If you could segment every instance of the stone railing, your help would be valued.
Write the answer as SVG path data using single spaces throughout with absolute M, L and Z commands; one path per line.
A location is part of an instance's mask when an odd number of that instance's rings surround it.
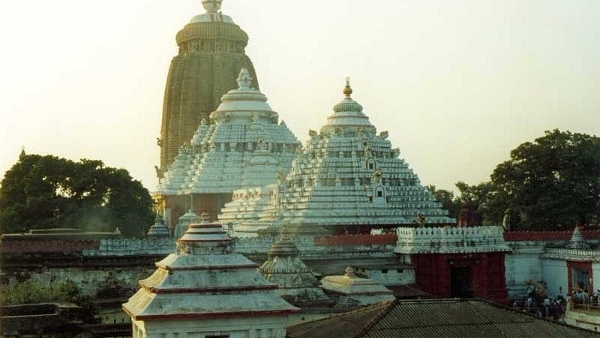
M 326 246 L 351 245 L 369 245 L 390 244 L 394 244 L 397 240 L 396 234 L 391 233 L 393 234 L 365 235 L 358 234 L 354 235 L 345 235 L 323 236 L 316 237 L 314 241 L 316 245 Z
M 138 255 L 166 255 L 175 251 L 176 247 L 174 239 L 168 238 L 148 238 L 140 239 L 130 238 L 128 239 L 104 239 L 100 240 L 100 244 L 98 250 L 84 250 L 83 253 L 86 256 L 115 256 Z
M 573 235 L 573 230 L 564 230 L 562 231 L 508 231 L 503 234 L 505 241 L 569 241 Z M 600 239 L 600 230 L 594 229 L 585 229 L 581 230 L 581 234 L 584 240 L 589 240 Z
M 316 257 L 330 258 L 335 257 L 352 257 L 361 256 L 376 257 L 392 255 L 395 243 L 388 240 L 396 235 L 346 235 L 342 236 L 322 236 L 318 237 L 306 236 L 290 237 L 301 253 L 301 258 Z M 236 238 L 234 244 L 234 251 L 243 254 L 253 254 L 257 253 L 266 254 L 278 239 L 274 237 L 256 237 L 252 238 Z M 364 242 L 357 241 L 357 239 L 364 239 Z M 349 240 L 344 240 L 345 236 Z
M 74 240 L 56 239 L 48 239 L 46 240 L 37 240 L 6 242 L 0 243 L 0 254 L 13 254 L 36 253 L 52 253 L 56 252 L 63 253 L 73 253 L 88 250 L 98 250 L 100 240 L 89 239 Z
M 467 227 L 423 228 L 405 227 L 397 228 L 397 236 L 398 238 L 394 252 L 408 254 L 431 253 L 460 253 L 483 252 L 506 252 L 510 251 L 504 240 L 502 227 L 496 226 L 483 226 L 479 227 Z
M 547 248 L 545 252 L 541 257 L 548 258 L 552 258 L 564 260 L 565 259 L 576 261 L 587 261 L 600 262 L 600 252 L 596 249 L 582 249 L 560 248 Z

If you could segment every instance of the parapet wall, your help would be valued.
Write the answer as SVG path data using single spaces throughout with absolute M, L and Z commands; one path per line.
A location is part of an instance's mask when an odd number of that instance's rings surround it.
M 569 241 L 573 235 L 573 230 L 566 230 L 564 231 L 516 231 L 504 232 L 503 236 L 506 241 L 534 241 L 538 242 L 543 241 L 543 242 L 554 241 Z M 584 240 L 600 240 L 600 230 L 596 229 L 591 229 L 585 230 L 586 229 L 580 231 Z
M 0 246 L 0 253 L 5 254 L 41 253 L 63 253 L 80 252 L 84 250 L 99 250 L 100 246 L 100 240 L 76 240 L 60 239 L 58 240 L 37 240 L 25 241 L 3 242 Z
M 397 234 L 366 235 L 362 235 L 347 235 L 327 236 L 323 236 L 314 238 L 314 242 L 316 246 L 336 246 L 359 245 L 395 245 L 397 238 Z
M 86 256 L 120 256 L 143 255 L 158 255 L 162 254 L 166 255 L 175 251 L 176 247 L 174 239 L 168 238 L 150 238 L 136 239 L 104 239 L 100 240 L 99 247 L 95 250 L 84 250 L 83 253 Z
M 447 253 L 497 252 L 506 252 L 510 251 L 504 240 L 502 227 L 496 226 L 481 226 L 479 227 L 455 227 L 433 228 L 427 227 L 423 228 L 405 227 L 397 228 L 396 234 L 398 238 L 395 252 L 399 253 L 408 254 Z

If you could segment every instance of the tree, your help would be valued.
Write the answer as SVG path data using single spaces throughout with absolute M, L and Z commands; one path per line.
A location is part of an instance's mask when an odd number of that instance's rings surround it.
M 152 200 L 148 191 L 137 180 L 133 180 L 126 170 L 105 167 L 102 161 L 83 159 L 77 162 L 53 156 L 27 155 L 23 152 L 18 161 L 5 175 L 0 187 L 0 232 L 5 233 L 61 227 L 76 228 L 88 231 L 114 231 L 117 227 L 126 236 L 143 236 L 145 227 L 153 222 Z
M 532 142 L 523 143 L 511 152 L 510 159 L 498 165 L 491 176 L 490 191 L 484 199 L 488 207 L 485 217 L 499 223 L 506 211 L 512 215 L 510 222 L 513 228 L 546 229 L 559 229 L 563 227 L 571 227 L 577 224 L 584 225 L 597 222 L 600 211 L 600 138 L 584 134 L 553 130 Z
M 438 189 L 433 185 L 426 186 L 431 192 L 437 201 L 442 204 L 442 209 L 448 211 L 448 217 L 457 218 L 459 214 L 461 207 L 461 201 L 456 197 L 455 197 L 453 192 L 446 190 L 442 189 Z

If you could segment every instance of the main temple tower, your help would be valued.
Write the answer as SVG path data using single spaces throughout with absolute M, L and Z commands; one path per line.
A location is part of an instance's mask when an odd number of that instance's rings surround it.
M 221 96 L 232 89 L 237 88 L 237 78 L 241 68 L 248 70 L 253 80 L 252 87 L 258 89 L 257 77 L 252 62 L 245 52 L 249 36 L 227 16 L 220 12 L 222 0 L 201 0 L 206 13 L 196 16 L 176 34 L 176 40 L 179 50 L 178 54 L 172 59 L 167 79 L 164 98 L 161 131 L 161 136 L 157 143 L 161 147 L 160 158 L 160 169 L 158 173 L 166 171 L 178 153 L 180 146 L 189 142 L 203 119 L 209 121 L 209 115 L 219 106 Z

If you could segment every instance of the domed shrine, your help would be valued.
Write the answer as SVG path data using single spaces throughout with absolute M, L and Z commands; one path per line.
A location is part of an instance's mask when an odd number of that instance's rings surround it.
M 294 159 L 291 171 L 275 184 L 265 188 L 259 193 L 251 189 L 235 190 L 233 201 L 224 207 L 219 218 L 223 223 L 232 223 L 236 236 L 256 236 L 270 227 L 285 226 L 292 234 L 325 234 L 368 233 L 374 228 L 396 227 L 400 225 L 415 224 L 443 225 L 456 223 L 434 198 L 428 189 L 421 185 L 418 177 L 403 159 L 399 158 L 400 150 L 391 146 L 387 132 L 376 133 L 376 129 L 363 112 L 363 107 L 351 98 L 352 91 L 348 79 L 343 91 L 344 99 L 333 107 L 334 113 L 327 118 L 327 122 L 319 132 L 310 131 L 310 140 L 306 142 L 305 150 Z
M 228 16 L 220 12 L 222 0 L 202 0 L 202 4 L 206 12 L 195 17 L 176 34 L 176 42 L 179 49 L 177 55 L 172 58 L 165 87 L 160 138 L 158 142 L 160 149 L 160 168 L 157 168 L 159 177 L 166 171 L 179 152 L 180 146 L 189 141 L 203 119 L 207 121 L 210 115 L 219 105 L 221 96 L 229 90 L 236 88 L 236 78 L 241 68 L 246 68 L 254 80 L 252 82 L 252 87 L 259 88 L 255 71 L 251 59 L 244 53 L 248 42 L 248 35 Z
M 190 224 L 201 223 L 201 218 L 196 215 L 193 211 L 189 210 L 186 214 L 183 215 L 178 218 L 173 237 L 177 239 L 181 238 L 186 232 Z
M 177 219 L 186 209 L 206 211 L 210 213 L 217 213 L 225 203 L 231 200 L 231 195 L 234 190 L 244 187 L 254 187 L 267 185 L 276 181 L 277 177 L 289 171 L 293 157 L 302 145 L 283 122 L 279 123 L 279 115 L 269 107 L 266 96 L 252 86 L 252 78 L 249 71 L 244 68 L 238 73 L 238 88 L 229 91 L 222 97 L 222 101 L 217 110 L 210 114 L 211 124 L 204 119 L 188 143 L 182 147 L 159 184 L 160 193 L 164 198 L 165 213 L 170 215 L 172 220 Z
M 347 267 L 343 276 L 326 276 L 321 281 L 323 289 L 329 294 L 336 298 L 336 307 L 354 307 L 392 301 L 395 299 L 393 292 L 374 280 L 367 278 L 363 278 L 356 276 L 354 269 L 351 267 Z
M 155 223 L 151 226 L 147 234 L 148 237 L 170 237 L 170 232 L 168 228 L 164 225 L 161 215 L 157 215 L 155 219 Z
M 304 263 L 300 258 L 300 251 L 294 243 L 287 235 L 287 233 L 283 227 L 280 239 L 272 245 L 268 253 L 268 259 L 259 269 L 260 273 L 268 280 L 279 285 L 279 288 L 275 291 L 291 303 L 297 306 L 329 306 L 333 301 L 327 297 L 319 286 L 319 282 L 311 270 Z
M 285 337 L 287 316 L 299 310 L 288 303 L 275 292 L 277 285 L 266 280 L 257 270 L 257 265 L 242 255 L 231 252 L 232 239 L 228 237 L 220 224 L 207 222 L 202 224 L 192 224 L 184 235 L 177 241 L 177 253 L 171 254 L 155 264 L 157 268 L 151 276 L 139 281 L 140 289 L 123 306 L 124 310 L 132 319 L 133 338 L 158 337 L 223 337 L 227 336 L 268 337 Z

